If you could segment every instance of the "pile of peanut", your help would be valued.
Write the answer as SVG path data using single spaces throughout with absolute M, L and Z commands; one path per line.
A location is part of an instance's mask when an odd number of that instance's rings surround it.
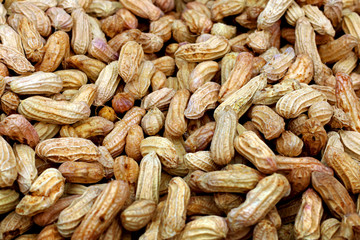
M 360 2 L 356 0 L 49 0 L 0 0 L 0 239 L 35 240 L 85 239 L 116 240 L 124 239 L 157 240 L 213 240 L 218 239 L 291 240 L 295 239 L 360 240 L 360 69 L 357 64 L 360 53 Z

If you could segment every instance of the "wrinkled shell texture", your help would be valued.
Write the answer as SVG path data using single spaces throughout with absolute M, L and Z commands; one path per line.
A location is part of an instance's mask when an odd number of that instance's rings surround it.
M 33 240 L 37 239 L 106 240 L 134 239 L 147 240 L 318 240 L 360 240 L 360 69 L 358 65 L 360 54 L 360 0 L 56 0 L 0 0 L 0 240 Z

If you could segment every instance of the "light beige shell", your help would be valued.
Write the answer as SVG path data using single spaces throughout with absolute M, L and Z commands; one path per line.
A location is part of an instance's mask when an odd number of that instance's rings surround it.
M 23 49 L 21 40 L 20 36 L 13 28 L 6 24 L 1 24 L 0 27 L 0 36 L 2 44 L 6 46 L 12 47 L 17 50 L 19 51 L 17 52 L 24 54 L 24 49 Z
M 170 168 L 174 168 L 178 167 L 179 156 L 178 155 L 174 145 L 171 141 L 164 137 L 159 137 L 156 136 L 152 137 L 148 137 L 143 140 L 142 141 L 140 146 L 141 154 L 144 156 L 153 151 L 155 151 L 163 165 L 166 167 Z
M 122 212 L 120 217 L 121 219 L 121 224 L 126 230 L 131 231 L 137 231 L 139 230 L 148 224 L 148 223 L 152 218 L 155 213 L 156 208 L 156 204 L 154 201 L 150 200 L 138 200 L 133 203 Z
M 225 219 L 221 217 L 217 216 L 206 216 L 199 218 L 188 223 L 186 225 L 182 233 L 180 234 L 179 239 L 183 240 L 210 239 L 218 239 L 225 238 L 228 232 L 228 228 Z
M 301 206 L 300 206 L 298 214 L 296 216 L 294 228 L 295 228 L 295 236 L 300 239 L 303 238 L 313 238 L 318 239 L 320 236 L 320 224 L 324 209 L 323 210 L 322 204 L 322 200 L 318 194 L 312 189 L 309 189 L 303 193 L 302 198 Z
M 94 186 L 87 189 L 80 197 L 76 199 L 71 203 L 69 207 L 65 208 L 60 214 L 58 218 L 57 225 L 58 230 L 63 237 L 71 237 L 72 234 L 78 226 L 85 215 L 90 209 L 98 196 L 102 190 Z
M 37 145 L 35 150 L 37 155 L 42 158 L 48 160 L 58 163 L 69 161 L 83 160 L 84 161 L 96 161 L 101 156 L 95 144 L 91 141 L 86 139 L 80 138 L 74 138 L 68 137 L 70 138 L 58 138 L 48 139 L 43 141 Z
M 46 14 L 49 18 L 51 22 L 51 24 L 55 29 L 60 30 L 67 32 L 71 30 L 73 26 L 73 22 L 71 17 L 63 8 L 57 7 L 50 7 L 46 12 Z
M 117 62 L 115 61 L 106 66 L 100 73 L 98 78 L 95 83 L 96 88 L 97 90 L 95 96 L 94 102 L 94 106 L 99 106 L 103 105 L 112 98 L 120 81 L 120 79 L 118 75 Z
M 55 72 L 54 73 L 60 77 L 63 82 L 63 90 L 72 89 L 79 89 L 79 88 L 87 83 L 88 79 L 85 73 L 79 70 L 73 69 L 69 69 L 67 70 L 59 70 Z
M 56 124 L 72 124 L 80 120 L 88 118 L 90 115 L 90 109 L 88 105 L 84 102 L 75 102 L 71 103 L 66 101 L 56 101 L 49 98 L 38 96 L 34 96 L 26 99 L 21 102 L 18 108 L 19 113 L 31 120 L 43 121 L 44 122 Z
M 292 26 L 294 26 L 296 25 L 296 21 L 301 17 L 305 16 L 305 13 L 303 9 L 295 2 L 293 2 L 288 8 L 286 12 L 285 17 L 286 21 Z
M 0 214 L 4 214 L 9 212 L 15 208 L 19 201 L 19 192 L 18 194 L 15 190 L 9 189 L 1 189 L 0 192 Z
M 147 110 L 156 107 L 160 110 L 164 110 L 167 109 L 168 105 L 169 105 L 171 100 L 175 94 L 177 92 L 173 90 L 173 89 L 164 87 L 151 93 L 144 97 L 141 103 L 141 107 Z
M 151 79 L 155 72 L 156 71 L 155 66 L 151 61 L 144 61 L 140 66 L 139 70 L 138 75 L 135 79 L 130 82 L 126 83 L 125 88 L 124 86 L 124 91 L 130 93 L 135 99 L 139 99 L 143 98 L 146 94 L 151 83 Z
M 161 130 L 165 123 L 165 117 L 164 115 L 158 108 L 154 107 L 148 111 L 142 119 L 141 121 L 141 125 L 145 133 L 150 136 L 155 135 Z
M 165 203 L 164 209 L 162 214 L 161 221 L 164 225 L 162 226 L 161 233 L 161 237 L 166 239 L 174 236 L 180 233 L 185 226 L 186 212 L 187 208 L 190 198 L 190 189 L 186 182 L 182 178 L 178 177 L 174 177 L 169 184 L 169 188 L 168 197 Z
M 262 69 L 263 72 L 267 75 L 268 79 L 272 81 L 276 81 L 282 78 L 286 73 L 288 69 L 291 65 L 295 57 L 295 53 L 293 47 L 289 47 L 282 53 L 278 55 L 275 55 Z
M 39 136 L 40 141 L 52 138 L 59 132 L 60 128 L 60 126 L 56 124 L 52 124 L 43 122 L 38 122 L 34 124 L 34 127 Z
M 208 82 L 210 82 L 215 75 L 219 69 L 219 66 L 217 62 L 213 61 L 206 61 L 199 63 L 193 70 L 190 75 L 189 84 L 189 89 L 191 92 L 195 92 L 199 87 Z
M 326 100 L 325 95 L 311 88 L 307 87 L 289 93 L 284 96 L 278 101 L 276 105 L 276 109 L 277 113 L 287 119 L 291 118 L 295 118 L 301 114 L 301 113 L 306 112 L 311 105 L 317 102 Z
M 14 149 L 14 153 L 16 158 L 18 175 L 17 181 L 19 185 L 20 191 L 25 194 L 27 194 L 31 187 L 37 177 L 37 173 L 38 173 L 37 169 L 35 165 L 35 151 L 30 147 L 26 145 L 22 144 L 15 144 L 13 148 Z
M 246 84 L 238 90 L 231 95 L 215 109 L 214 115 L 215 117 L 219 114 L 220 110 L 224 109 L 227 106 L 231 106 L 236 113 L 238 118 L 240 118 L 250 107 L 252 103 L 252 99 L 254 95 L 257 91 L 261 90 L 266 87 L 267 81 L 266 76 L 265 74 L 261 74 L 253 78 Z
M 63 86 L 63 82 L 60 77 L 53 73 L 48 73 L 40 71 L 27 76 L 21 77 L 10 82 L 10 87 L 12 91 L 20 95 L 43 95 L 41 94 L 48 95 L 58 93 L 62 90 Z
M 51 24 L 49 18 L 44 14 L 46 13 L 34 4 L 29 1 L 17 1 L 12 4 L 8 10 L 11 13 L 20 13 L 24 15 L 35 24 L 36 28 L 40 34 L 44 37 L 46 37 L 50 35 L 51 31 Z
M 38 177 L 32 185 L 29 191 L 30 193 L 21 199 L 20 203 L 16 206 L 16 213 L 27 216 L 33 216 L 40 212 L 44 211 L 56 203 L 56 202 L 62 195 L 64 191 L 65 181 L 61 174 L 57 169 L 53 168 L 48 168 Z
M 222 57 L 230 51 L 230 46 L 228 41 L 224 38 L 218 36 L 214 36 L 204 42 L 191 44 L 186 44 L 179 47 L 177 51 L 175 52 L 175 56 L 190 62 L 199 62 L 209 60 L 214 60 Z
M 328 123 L 331 119 L 334 111 L 332 106 L 326 101 L 321 101 L 315 103 L 309 108 L 308 113 L 309 118 L 315 118 L 319 120 L 322 125 L 324 125 Z
M 266 5 L 265 9 L 262 11 L 257 20 L 259 30 L 260 29 L 265 29 L 271 26 L 277 21 L 281 18 L 287 9 L 293 2 L 294 1 L 286 0 L 270 0 Z
M 209 172 L 214 171 L 218 169 L 218 167 L 212 159 L 209 151 L 198 151 L 194 153 L 188 153 L 184 155 L 184 162 L 187 167 L 191 170 L 201 170 L 207 172 Z
M 188 103 L 184 113 L 187 119 L 198 119 L 202 117 L 205 113 L 206 111 L 210 109 L 214 109 L 216 106 L 216 102 L 217 102 L 220 89 L 220 85 L 214 82 L 208 82 L 198 88 L 191 96 Z
M 71 16 L 73 21 L 72 35 L 71 42 L 71 46 L 72 48 L 76 54 L 86 54 L 87 51 L 90 44 L 91 38 L 90 24 L 87 15 L 83 9 L 80 8 L 73 11 Z
M 18 175 L 16 165 L 16 159 L 12 148 L 11 147 L 4 138 L 0 136 L 0 148 L 2 153 L 1 156 L 0 160 L 1 166 L 0 170 L 2 174 L 1 173 L 0 182 L 0 187 L 8 187 L 12 186 Z
M 154 151 L 153 151 L 148 154 L 141 160 L 138 180 L 136 194 L 136 200 L 148 199 L 158 203 L 159 199 L 160 182 L 161 174 L 161 164 L 159 159 Z
M 304 10 L 306 16 L 309 20 L 313 26 L 315 31 L 322 35 L 329 34 L 327 35 L 333 36 L 335 35 L 335 31 L 330 21 L 324 14 L 317 6 L 310 5 L 306 5 L 301 8 Z

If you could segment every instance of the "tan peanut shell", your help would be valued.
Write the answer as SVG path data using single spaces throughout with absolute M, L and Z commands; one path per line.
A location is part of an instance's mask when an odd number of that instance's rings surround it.
M 320 195 L 330 210 L 333 215 L 337 217 L 342 217 L 347 214 L 356 212 L 356 207 L 354 202 L 345 188 L 336 178 L 326 173 L 320 172 L 312 172 L 312 184 L 314 188 Z
M 59 166 L 59 170 L 67 181 L 67 182 L 76 183 L 94 183 L 98 182 L 105 176 L 105 172 L 103 167 L 101 164 L 97 163 L 74 162 L 64 162 Z
M 72 35 L 71 42 L 71 46 L 75 53 L 80 55 L 82 54 L 86 54 L 87 51 L 90 44 L 91 39 L 90 24 L 87 15 L 83 9 L 79 8 L 79 9 L 74 10 L 71 15 L 73 22 Z
M 116 180 L 109 182 L 103 191 L 98 197 L 84 218 L 79 226 L 75 231 L 72 238 L 84 238 L 85 236 L 90 239 L 97 239 L 106 229 L 110 225 L 112 221 L 120 210 L 129 195 L 129 187 L 127 183 L 123 181 Z
M 156 205 L 154 201 L 148 200 L 140 200 L 136 201 L 122 212 L 121 215 L 121 219 L 122 225 L 126 230 L 131 231 L 136 231 L 144 227 L 152 218 L 154 214 L 156 209 Z
M 4 120 L 0 122 L 0 134 L 1 134 L 8 137 L 21 143 L 27 144 L 31 147 L 35 147 L 39 141 L 39 137 L 35 129 L 28 120 L 21 115 L 19 114 L 12 114 L 4 119 Z
M 158 203 L 159 199 L 160 182 L 161 176 L 161 164 L 159 159 L 154 151 L 152 151 L 142 158 L 140 165 L 138 183 L 137 182 L 136 199 L 139 200 L 145 199 L 152 200 L 156 203 Z
M 262 179 L 253 190 L 250 191 L 247 195 L 245 202 L 238 207 L 231 210 L 227 215 L 227 220 L 229 228 L 234 231 L 242 227 L 250 226 L 260 221 L 275 205 L 282 197 L 287 196 L 290 192 L 290 187 L 289 183 L 285 177 L 276 173 Z M 254 201 L 255 198 L 258 201 Z
M 220 87 L 220 85 L 216 83 L 212 82 L 208 82 L 198 88 L 191 96 L 188 103 L 184 113 L 186 118 L 191 119 L 197 119 L 203 116 L 206 110 L 210 109 L 214 109 L 216 106 L 216 101 L 217 103 Z
M 332 146 L 328 146 L 328 148 L 323 157 L 326 164 L 333 168 L 335 172 L 339 177 L 342 181 L 348 191 L 350 191 L 355 194 L 360 192 L 360 179 L 358 175 L 360 168 L 359 164 L 347 154 L 342 150 Z
M 183 89 L 178 91 L 177 92 L 172 99 L 169 106 L 168 112 L 166 116 L 165 125 L 165 131 L 169 134 L 174 137 L 178 137 L 183 135 L 186 132 L 187 128 L 187 122 L 185 118 L 184 112 L 186 108 L 188 101 L 190 97 L 190 93 L 187 89 Z
M 277 152 L 284 156 L 295 157 L 300 155 L 302 151 L 303 145 L 303 141 L 296 135 L 292 132 L 290 131 L 286 131 L 282 133 L 280 137 L 276 139 L 276 148 Z
M 226 107 L 227 105 L 231 106 L 236 113 L 238 118 L 239 118 L 250 108 L 254 94 L 258 91 L 266 87 L 266 75 L 262 74 L 260 74 L 260 75 L 253 78 L 246 84 L 241 88 L 235 92 L 231 95 L 215 109 L 214 116 L 216 117 L 220 111 Z
M 141 141 L 140 150 L 142 155 L 145 156 L 149 153 L 153 151 L 155 151 L 159 158 L 162 164 L 166 167 L 171 168 L 175 168 L 178 166 L 179 156 L 178 156 L 176 151 L 175 146 L 171 141 L 166 138 L 162 137 L 148 137 Z
M 143 61 L 140 66 L 138 74 L 138 77 L 136 78 L 132 81 L 127 83 L 124 88 L 124 91 L 132 95 L 136 100 L 139 99 L 143 98 L 146 94 L 151 83 L 151 79 L 153 75 L 154 75 L 156 70 L 154 64 L 150 61 Z
M 120 81 L 120 78 L 118 77 L 117 66 L 117 62 L 113 61 L 113 62 L 109 63 L 100 73 L 98 78 L 95 83 L 96 89 L 95 97 L 94 102 L 94 106 L 99 106 L 103 105 L 112 98 Z
M 58 124 L 71 124 L 83 119 L 88 118 L 90 114 L 90 110 L 86 103 L 82 102 L 71 103 L 66 101 L 56 101 L 46 97 L 34 96 L 35 97 L 30 97 L 22 101 L 19 106 L 18 110 L 22 115 L 31 120 L 43 121 L 44 122 Z M 60 110 L 60 114 L 55 114 L 59 112 Z
M 222 213 L 220 209 L 216 206 L 214 199 L 214 197 L 212 196 L 202 195 L 204 196 L 194 196 L 190 197 L 190 200 L 187 209 L 187 216 L 204 215 L 221 215 Z
M 358 131 L 360 128 L 360 104 L 357 100 L 357 96 L 355 94 L 351 81 L 350 76 L 344 73 L 337 73 L 336 76 L 336 88 L 335 86 L 336 103 L 337 107 L 341 108 L 345 113 L 351 121 L 350 122 L 350 128 L 355 131 Z
M 255 226 L 253 234 L 253 238 L 254 240 L 263 239 L 277 239 L 277 233 L 276 229 L 274 225 L 271 221 L 265 219 L 263 220 L 262 220 Z
M 8 240 L 13 239 L 19 235 L 20 235 L 28 230 L 33 226 L 33 222 L 31 218 L 32 217 L 22 216 L 13 211 L 5 217 L 2 221 L 0 225 L 0 232 L 4 240 Z
M 9 189 L 3 189 L 1 190 L 0 191 L 0 213 L 3 214 L 7 213 L 13 210 L 19 202 L 19 192 L 18 194 L 15 190 Z
M 258 105 L 253 107 L 250 111 L 249 115 L 256 128 L 261 132 L 263 133 L 265 138 L 269 140 L 279 137 L 281 133 L 285 130 L 285 123 L 283 119 L 274 111 L 270 108 L 266 106 L 260 105 Z
M 102 69 L 105 68 L 106 64 L 96 59 L 88 57 L 84 55 L 75 55 L 68 58 L 67 57 L 65 63 L 76 68 L 84 72 L 92 82 L 95 82 L 99 75 Z
M 229 96 L 233 93 L 235 92 L 248 82 L 251 78 L 252 64 L 250 64 L 253 60 L 253 55 L 249 53 L 243 52 L 245 53 L 240 53 L 236 58 L 236 60 L 234 64 L 234 67 L 229 74 L 228 78 L 227 78 L 225 83 L 221 86 L 220 90 L 219 95 L 220 100 L 223 101 Z
M 37 174 L 38 172 L 35 165 L 35 151 L 30 147 L 26 145 L 22 144 L 15 144 L 13 148 L 14 149 L 14 153 L 16 158 L 18 175 L 17 181 L 19 185 L 20 191 L 25 194 L 27 194 L 36 178 L 37 178 Z
M 48 95 L 58 93 L 62 90 L 63 86 L 63 82 L 60 77 L 53 73 L 48 73 L 40 71 L 25 77 L 21 77 L 10 82 L 10 86 L 11 90 L 16 93 L 22 95 Z
M 218 239 L 223 238 L 227 235 L 228 229 L 225 219 L 221 217 L 217 216 L 205 216 L 187 223 L 183 231 L 179 237 L 179 239 Z
M 264 10 L 259 16 L 257 22 L 258 28 L 263 29 L 265 29 L 269 27 L 274 24 L 274 23 L 280 19 L 287 9 L 292 3 L 292 1 L 286 0 L 270 0 L 266 5 L 266 6 Z
M 142 61 L 144 56 L 144 52 L 142 48 L 139 44 L 134 41 L 130 41 L 123 45 L 121 49 L 119 56 L 118 65 L 118 70 L 119 74 L 126 83 L 131 81 L 135 79 L 138 75 L 138 70 Z
M 320 197 L 316 193 L 313 189 L 309 188 L 308 190 L 303 193 L 301 205 L 298 213 L 296 216 L 294 228 L 296 237 L 299 238 L 320 238 L 320 223 L 323 213 L 322 201 Z
M 191 73 L 190 75 L 189 84 L 189 89 L 191 92 L 195 92 L 199 87 L 207 82 L 211 81 L 211 80 L 215 75 L 219 69 L 219 64 L 214 61 L 205 61 L 203 62 L 198 64 Z
M 21 199 L 20 203 L 16 206 L 16 213 L 26 216 L 33 216 L 38 213 L 42 212 L 50 207 L 55 204 L 57 200 L 61 197 L 64 191 L 65 180 L 57 169 L 53 168 L 48 168 L 36 179 L 29 190 L 29 193 L 25 197 Z
M 168 197 L 165 203 L 164 209 L 161 218 L 162 227 L 160 235 L 163 238 L 169 238 L 174 236 L 178 234 L 182 231 L 185 226 L 185 219 L 187 206 L 189 202 L 190 196 L 190 189 L 186 182 L 182 178 L 178 177 L 174 177 L 169 184 L 169 188 Z
M 235 137 L 234 142 L 235 149 L 239 153 L 255 165 L 255 166 L 260 172 L 267 173 L 274 173 L 277 169 L 277 165 L 275 159 L 275 155 L 271 149 L 257 136 L 255 132 L 251 131 L 244 131 L 243 133 Z
M 163 110 L 167 108 L 168 104 L 169 105 L 172 98 L 175 94 L 177 92 L 170 88 L 165 87 L 155 91 L 151 93 L 144 97 L 141 103 L 141 107 L 147 110 L 151 108 L 156 107 L 160 109 L 158 110 Z
M 162 129 L 165 123 L 165 117 L 163 113 L 156 107 L 150 109 L 141 120 L 141 125 L 145 133 L 150 136 L 155 135 Z
M 209 151 L 197 151 L 199 152 L 192 153 L 188 153 L 184 155 L 184 162 L 187 167 L 192 170 L 201 170 L 207 172 L 213 171 L 217 170 L 218 167 L 212 159 Z
M 197 179 L 197 184 L 200 189 L 205 192 L 222 192 L 241 193 L 245 193 L 254 188 L 262 176 L 255 170 L 250 168 L 244 167 L 235 171 L 236 170 L 218 171 L 214 171 L 205 173 Z
M 211 142 L 214 132 L 215 132 L 216 124 L 215 122 L 209 122 L 197 129 L 189 135 L 184 144 L 184 146 L 187 152 L 194 152 L 198 151 L 205 150 L 207 147 Z
M 225 165 L 230 162 L 233 157 L 235 153 L 234 144 L 236 117 L 235 113 L 232 108 L 228 106 L 223 110 L 218 113 L 218 117 L 216 119 L 216 126 L 210 148 L 210 154 L 214 162 L 219 165 Z
M 219 58 L 223 56 L 230 51 L 230 47 L 228 41 L 224 38 L 216 36 L 211 37 L 211 38 L 204 42 L 191 44 L 187 44 L 180 47 L 175 53 L 175 57 L 183 59 L 189 62 L 196 62 L 208 60 L 214 60 Z
M 0 137 L 0 146 L 2 153 L 0 160 L 1 165 L 1 174 L 2 172 L 0 179 L 0 187 L 8 187 L 12 186 L 14 181 L 16 180 L 18 173 L 16 165 L 16 158 L 14 154 L 13 150 L 7 141 L 2 137 Z
M 62 236 L 66 237 L 70 237 L 78 226 L 84 217 L 88 212 L 92 206 L 98 196 L 102 191 L 101 189 L 93 186 L 85 190 L 81 196 L 73 201 L 70 205 L 61 212 L 56 223 L 58 230 Z
M 301 89 L 289 93 L 284 96 L 277 102 L 276 106 L 276 110 L 279 115 L 284 117 L 288 119 L 297 117 L 302 113 L 308 110 L 311 105 L 317 102 L 326 100 L 325 95 L 311 88 L 306 87 Z

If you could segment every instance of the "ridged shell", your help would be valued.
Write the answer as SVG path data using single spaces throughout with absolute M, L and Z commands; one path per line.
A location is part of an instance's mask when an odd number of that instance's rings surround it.
M 59 76 L 53 73 L 48 73 L 40 71 L 27 76 L 23 77 L 11 81 L 10 86 L 11 90 L 16 93 L 22 95 L 39 95 L 43 94 L 48 95 L 58 93 L 62 90 L 63 86 L 63 82 Z
M 35 151 L 30 147 L 26 145 L 22 144 L 15 144 L 13 148 L 14 152 L 17 162 L 18 176 L 17 181 L 21 192 L 25 194 L 27 194 L 30 188 L 37 177 L 37 173 L 38 173 L 35 163 Z
M 19 192 L 18 194 L 15 190 L 9 189 L 1 189 L 0 192 L 0 214 L 3 214 L 9 212 L 15 208 L 19 201 Z
M 88 212 L 92 206 L 98 196 L 101 192 L 101 189 L 94 187 L 89 187 L 82 195 L 82 196 L 74 200 L 70 205 L 70 206 L 63 210 L 60 214 L 58 218 L 57 226 L 58 230 L 63 237 L 71 237 L 72 234 L 78 226 L 84 217 Z
M 5 139 L 0 136 L 0 147 L 1 151 L 0 160 L 0 173 L 1 171 L 0 180 L 0 187 L 8 187 L 12 186 L 17 177 L 16 159 L 13 150 L 9 144 L 7 143 Z
M 144 156 L 152 151 L 155 151 L 163 165 L 166 167 L 171 168 L 176 168 L 178 165 L 179 157 L 178 157 L 176 149 L 174 145 L 171 141 L 166 138 L 162 137 L 148 137 L 143 140 L 142 141 L 140 146 L 141 154 Z
M 77 102 L 71 103 L 67 101 L 56 101 L 49 98 L 38 96 L 34 96 L 26 99 L 21 102 L 18 108 L 18 112 L 23 115 L 27 118 L 31 120 L 43 121 L 44 122 L 56 124 L 72 124 L 80 120 L 87 119 L 90 115 L 90 109 L 88 105 L 84 102 Z
M 33 216 L 47 209 L 56 203 L 57 200 L 63 195 L 65 183 L 65 180 L 57 169 L 53 168 L 48 168 L 35 180 L 30 189 L 28 194 L 23 197 L 19 203 L 16 208 L 16 212 L 21 215 L 29 216 Z
M 48 139 L 43 141 L 36 146 L 36 154 L 40 157 L 46 160 L 49 160 L 56 163 L 60 163 L 68 161 L 74 161 L 78 160 L 87 161 L 96 161 L 101 156 L 95 144 L 91 141 L 86 139 L 80 138 L 74 138 L 68 137 L 70 138 L 60 138 Z
M 301 114 L 301 113 L 306 112 L 311 105 L 317 102 L 326 100 L 325 95 L 309 87 L 303 88 L 289 93 L 284 96 L 278 101 L 276 105 L 276 109 L 277 113 L 287 119 L 291 118 L 295 118 Z
M 161 237 L 166 239 L 174 236 L 180 233 L 185 226 L 186 214 L 187 206 L 189 202 L 190 198 L 190 189 L 186 182 L 182 178 L 178 177 L 174 177 L 169 184 L 168 197 L 166 201 L 161 219 L 161 221 L 163 224 L 161 231 Z
M 233 209 L 228 213 L 227 218 L 228 225 L 231 230 L 235 231 L 242 227 L 250 226 L 254 224 L 264 217 L 280 200 L 281 198 L 290 194 L 290 185 L 287 179 L 282 175 L 276 173 L 264 178 L 258 183 L 256 187 L 247 194 L 245 202 L 238 207 Z
M 114 61 L 106 66 L 100 73 L 98 78 L 95 83 L 97 90 L 95 95 L 94 106 L 99 106 L 103 105 L 112 98 L 120 81 L 117 70 L 117 62 Z

